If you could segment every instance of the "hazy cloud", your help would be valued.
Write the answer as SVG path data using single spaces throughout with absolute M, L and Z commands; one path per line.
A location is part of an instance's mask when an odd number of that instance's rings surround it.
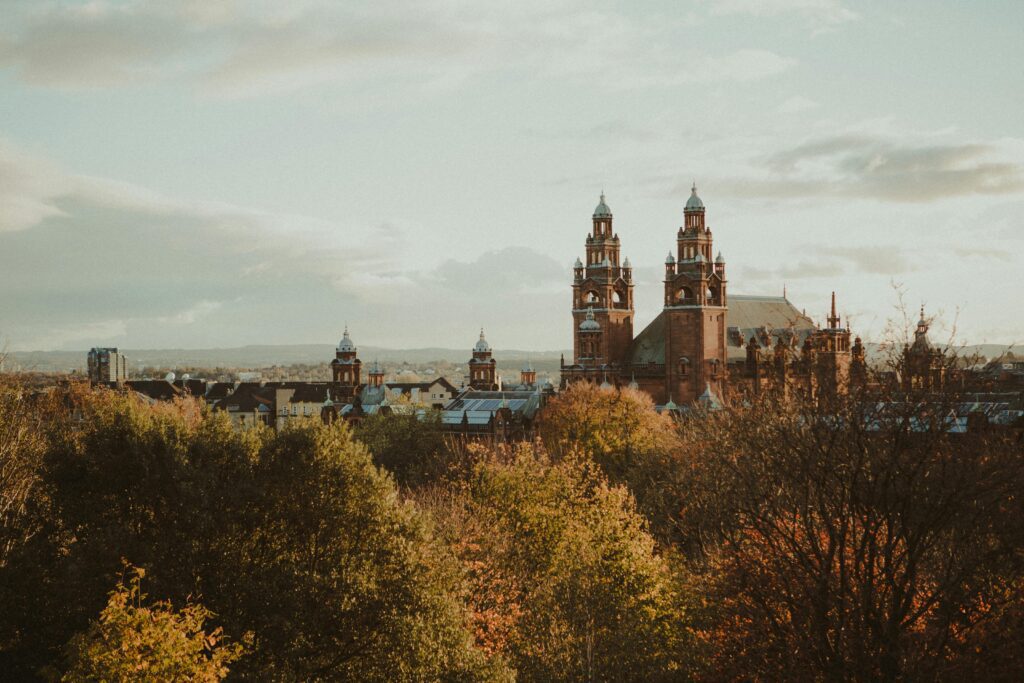
M 750 197 L 781 198 L 844 197 L 899 202 L 927 202 L 953 197 L 976 194 L 997 195 L 1024 192 L 1024 142 L 1018 140 L 939 144 L 932 142 L 897 141 L 873 135 L 852 134 L 815 139 L 771 155 L 761 162 L 763 170 L 761 177 L 740 178 L 722 182 L 721 188 L 730 194 Z
M 711 0 L 711 13 L 721 15 L 738 15 L 742 14 L 758 17 L 766 17 L 787 14 L 799 14 L 825 25 L 835 25 L 858 19 L 859 15 L 845 6 L 840 0 Z
M 892 245 L 875 245 L 868 247 L 824 246 L 817 245 L 800 248 L 801 254 L 810 254 L 812 258 L 802 258 L 798 261 L 785 264 L 777 268 L 764 268 L 756 266 L 742 266 L 742 273 L 745 279 L 759 284 L 765 282 L 788 282 L 820 278 L 832 280 L 848 274 L 862 274 L 896 276 L 917 270 L 917 266 L 902 248 Z
M 422 86 L 459 82 L 479 72 L 513 69 L 528 70 L 532 76 L 600 78 L 606 87 L 628 88 L 698 82 L 746 81 L 775 75 L 793 66 L 794 60 L 763 49 L 749 48 L 718 55 L 679 49 L 678 31 L 692 24 L 692 18 L 678 12 L 662 16 L 647 12 L 639 19 L 572 0 L 554 3 L 527 0 L 504 8 L 458 0 L 437 5 L 400 0 L 390 3 L 301 1 L 287 3 L 214 1 L 176 3 L 97 1 L 82 5 L 23 3 L 7 8 L 5 27 L 0 30 L 0 68 L 9 67 L 25 82 L 36 85 L 71 88 L 93 88 L 181 80 L 216 96 L 239 96 L 293 89 L 328 82 L 397 80 Z
M 530 248 L 512 247 L 488 251 L 473 259 L 403 267 L 416 243 L 406 238 L 410 230 L 390 221 L 375 229 L 328 224 L 308 217 L 264 214 L 220 204 L 183 202 L 128 184 L 73 175 L 44 160 L 13 150 L 3 156 L 0 226 L 0 290 L 8 293 L 0 317 L 0 334 L 16 349 L 64 348 L 100 344 L 167 347 L 233 345 L 247 339 L 254 343 L 284 343 L 297 339 L 333 339 L 346 321 L 376 344 L 406 345 L 411 326 L 440 346 L 465 338 L 470 345 L 477 325 L 485 324 L 504 340 L 526 343 L 560 314 L 570 266 Z
M 788 114 L 797 113 L 810 110 L 819 107 L 818 103 L 804 96 L 795 96 L 789 98 L 777 107 L 778 113 Z
M 885 275 L 889 276 L 903 274 L 918 268 L 901 248 L 893 245 L 879 245 L 852 247 L 846 246 L 820 247 L 816 250 L 824 256 L 831 257 L 848 262 L 856 271 L 869 274 Z

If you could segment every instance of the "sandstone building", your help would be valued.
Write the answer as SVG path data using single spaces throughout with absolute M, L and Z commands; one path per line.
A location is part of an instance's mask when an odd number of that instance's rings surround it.
M 713 234 L 706 220 L 706 209 L 694 186 L 683 210 L 683 221 L 676 233 L 676 243 L 664 262 L 663 311 L 634 337 L 635 312 L 632 267 L 628 258 L 621 259 L 621 240 L 613 225 L 613 216 L 603 194 L 593 214 L 591 230 L 585 241 L 586 262 L 578 258 L 573 268 L 572 307 L 574 345 L 572 364 L 562 363 L 562 386 L 580 380 L 612 386 L 630 386 L 647 392 L 658 405 L 719 404 L 731 395 L 747 392 L 805 390 L 813 392 L 840 391 L 863 374 L 864 354 L 859 338 L 851 345 L 849 329 L 841 326 L 833 293 L 832 312 L 823 330 L 783 297 L 729 295 L 726 259 L 714 251 Z

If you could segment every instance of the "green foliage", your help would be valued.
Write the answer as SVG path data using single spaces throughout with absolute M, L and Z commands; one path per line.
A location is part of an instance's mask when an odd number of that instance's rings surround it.
M 344 423 L 328 427 L 313 421 L 287 427 L 262 450 L 255 472 L 255 497 L 248 504 L 254 515 L 249 533 L 233 545 L 238 556 L 225 558 L 225 566 L 245 566 L 244 576 L 237 577 L 236 610 L 256 630 L 265 656 L 253 673 L 275 671 L 288 678 L 314 679 L 319 678 L 386 681 L 481 677 L 497 672 L 473 646 L 467 627 L 458 564 L 442 545 L 436 542 L 424 517 L 410 504 L 401 501 L 389 476 L 375 468 L 365 448 L 353 441 Z
M 375 463 L 389 471 L 402 486 L 418 486 L 437 479 L 447 471 L 451 459 L 446 442 L 439 411 L 430 410 L 422 420 L 415 415 L 374 415 L 358 423 L 355 428 L 355 438 L 365 445 L 373 456 Z
M 505 611 L 516 618 L 504 649 L 514 663 L 521 680 L 556 681 L 678 680 L 685 677 L 687 641 L 681 597 L 669 566 L 656 552 L 655 545 L 626 488 L 610 486 L 592 466 L 571 458 L 552 465 L 543 453 L 523 447 L 506 464 L 493 457 L 482 461 L 467 484 L 465 494 L 486 535 L 465 546 L 470 552 L 476 544 L 496 550 L 486 561 L 496 564 L 500 576 L 508 577 L 506 602 L 516 602 L 516 609 Z
M 191 603 L 176 612 L 168 601 L 146 605 L 146 596 L 141 590 L 142 569 L 133 569 L 127 586 L 119 581 L 98 619 L 90 624 L 86 631 L 73 637 L 67 646 L 68 668 L 61 680 L 71 683 L 90 681 L 131 682 L 194 681 L 208 683 L 221 680 L 228 675 L 228 665 L 240 658 L 244 652 L 243 644 L 226 642 L 219 627 L 208 632 L 204 628 L 212 614 L 200 604 Z
M 43 491 L 50 504 L 40 531 L 0 572 L 0 668 L 21 678 L 53 661 L 71 634 L 86 629 L 119 573 L 122 558 L 151 571 L 150 591 L 179 605 L 195 594 L 217 615 L 215 621 L 227 634 L 255 633 L 250 655 L 233 667 L 233 674 L 260 679 L 457 680 L 499 679 L 507 674 L 500 661 L 487 658 L 472 645 L 459 564 L 435 538 L 421 513 L 400 500 L 390 477 L 376 468 L 364 446 L 354 441 L 346 425 L 303 421 L 276 434 L 269 430 L 234 431 L 225 416 L 209 414 L 192 403 L 151 406 L 130 396 L 105 391 L 67 397 L 73 409 L 50 421 Z
M 638 462 L 650 454 L 671 448 L 674 437 L 673 424 L 668 417 L 655 412 L 653 403 L 647 394 L 630 390 L 605 390 L 584 381 L 572 385 L 547 404 L 541 424 L 543 443 L 555 457 L 562 457 L 571 453 L 582 453 L 602 466 L 609 475 L 616 479 L 625 478 Z

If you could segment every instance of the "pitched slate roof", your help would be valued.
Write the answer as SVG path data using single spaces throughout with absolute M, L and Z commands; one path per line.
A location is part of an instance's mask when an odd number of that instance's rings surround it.
M 814 323 L 784 297 L 739 295 L 729 295 L 726 319 L 728 360 L 737 360 L 745 358 L 744 345 L 749 338 L 766 327 L 774 333 L 770 335 L 773 340 L 786 330 L 792 329 L 797 334 L 797 344 L 801 342 L 816 329 Z M 635 339 L 630 350 L 629 359 L 632 364 L 665 364 L 665 313 L 661 312 Z M 742 342 L 738 337 L 742 333 Z

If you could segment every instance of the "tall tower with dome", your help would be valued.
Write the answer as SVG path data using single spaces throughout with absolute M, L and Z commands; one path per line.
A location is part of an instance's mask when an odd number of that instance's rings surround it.
M 634 309 L 632 268 L 628 258 L 620 260 L 621 252 L 620 238 L 613 228 L 613 215 L 602 192 L 592 216 L 592 228 L 585 241 L 585 262 L 578 258 L 574 266 L 572 287 L 574 332 L 574 365 L 580 367 L 587 378 L 598 378 L 609 373 L 614 373 L 624 365 L 633 337 Z
M 361 383 L 361 362 L 357 355 L 357 349 L 352 340 L 346 325 L 342 338 L 336 348 L 336 357 L 331 361 L 332 378 L 334 383 L 340 385 L 344 389 L 350 389 L 352 394 Z

